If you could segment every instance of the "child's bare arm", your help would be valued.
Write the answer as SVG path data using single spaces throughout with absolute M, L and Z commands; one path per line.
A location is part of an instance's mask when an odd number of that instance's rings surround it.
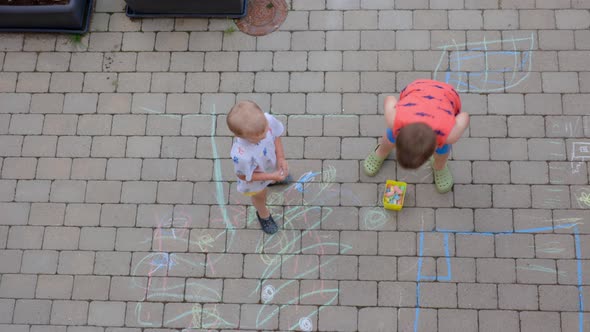
M 280 137 L 276 137 L 274 142 L 275 144 L 275 148 L 276 154 L 277 164 L 279 171 L 282 170 L 285 175 L 285 177 L 288 173 L 288 165 L 285 158 L 284 150 L 281 139 Z
M 469 125 L 469 116 L 466 112 L 461 112 L 456 118 L 456 123 L 448 137 L 447 136 L 446 144 L 453 144 L 459 140 L 459 139 L 463 134 Z
M 286 173 L 284 176 L 280 174 L 280 171 L 276 171 L 272 173 L 267 173 L 257 172 L 253 173 L 250 181 L 248 182 L 259 181 L 266 181 L 270 180 L 277 181 L 282 181 L 286 177 Z M 247 181 L 245 176 L 243 175 L 237 175 L 237 176 L 240 180 Z
M 394 121 L 396 113 L 395 104 L 396 106 L 397 100 L 394 96 L 387 96 L 384 101 L 384 112 L 386 125 L 391 128 L 393 128 Z

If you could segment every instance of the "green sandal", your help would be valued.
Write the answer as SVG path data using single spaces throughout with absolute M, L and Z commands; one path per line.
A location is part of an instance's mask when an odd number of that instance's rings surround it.
M 381 158 L 377 156 L 375 151 L 376 151 L 379 146 L 380 145 L 378 145 L 373 152 L 370 153 L 365 159 L 363 163 L 363 166 L 364 172 L 367 176 L 372 177 L 376 175 L 379 171 L 383 163 L 386 158 Z
M 435 170 L 433 166 L 435 158 L 431 157 L 430 162 L 432 169 L 436 188 L 439 193 L 443 194 L 449 192 L 452 188 L 454 183 L 452 174 L 449 169 L 447 163 L 444 168 L 440 170 Z

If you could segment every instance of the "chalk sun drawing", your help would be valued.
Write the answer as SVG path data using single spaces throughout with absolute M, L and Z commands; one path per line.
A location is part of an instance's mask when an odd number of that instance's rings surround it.
M 457 92 L 470 92 L 485 93 L 505 90 L 516 86 L 526 80 L 530 74 L 532 66 L 533 49 L 535 48 L 535 37 L 533 33 L 528 37 L 522 38 L 509 38 L 497 40 L 484 40 L 479 42 L 457 43 L 456 42 L 438 47 L 442 52 L 433 74 L 433 78 L 455 86 Z M 501 46 L 511 44 L 512 50 L 490 50 L 491 46 Z M 495 66 L 494 62 L 511 64 L 508 66 Z M 473 71 L 472 68 L 479 68 L 482 61 L 484 70 Z M 451 65 L 448 69 L 444 62 L 448 58 Z M 519 50 L 519 45 L 526 45 L 526 50 Z

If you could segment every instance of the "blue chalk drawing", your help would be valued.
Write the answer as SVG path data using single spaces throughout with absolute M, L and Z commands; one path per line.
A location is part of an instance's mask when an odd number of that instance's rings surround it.
M 460 92 L 473 92 L 484 93 L 504 90 L 514 87 L 526 80 L 530 74 L 532 65 L 533 50 L 535 46 L 535 37 L 533 33 L 528 37 L 520 38 L 511 38 L 489 41 L 485 39 L 479 42 L 455 43 L 438 47 L 442 52 L 434 72 L 433 78 L 455 86 L 456 90 Z M 462 71 L 466 62 L 479 60 L 483 58 L 484 66 L 484 71 Z M 512 62 L 511 66 L 502 68 L 490 68 L 490 59 L 506 59 L 506 62 Z M 498 51 L 488 49 L 490 45 L 501 45 L 504 44 L 512 45 L 512 50 Z M 517 50 L 517 43 L 523 44 L 527 43 L 529 47 L 525 50 Z M 446 71 L 444 63 L 447 55 L 451 65 L 457 68 L 450 67 Z M 492 79 L 489 74 L 498 74 L 503 76 L 502 80 Z M 504 77 L 504 73 L 512 73 L 509 77 Z
M 573 229 L 575 244 L 575 254 L 577 266 L 577 283 L 579 308 L 578 315 L 579 332 L 584 332 L 584 301 L 582 287 L 583 274 L 582 269 L 580 232 L 577 223 L 570 223 L 554 226 L 524 229 L 512 231 L 498 232 L 469 232 L 447 229 L 439 229 L 427 232 L 423 231 L 419 232 L 419 254 L 417 274 L 416 280 L 417 284 L 416 289 L 416 307 L 413 328 L 413 332 L 418 332 L 418 327 L 421 308 L 420 305 L 420 292 L 421 282 L 426 281 L 448 281 L 452 280 L 452 268 L 450 260 L 449 245 L 449 234 L 460 234 L 484 236 L 493 236 L 497 234 L 532 233 L 536 233 L 548 231 L 553 231 L 559 229 Z M 443 276 L 430 276 L 422 274 L 424 238 L 424 233 L 438 233 L 444 233 L 444 239 L 443 246 L 444 246 L 447 275 Z

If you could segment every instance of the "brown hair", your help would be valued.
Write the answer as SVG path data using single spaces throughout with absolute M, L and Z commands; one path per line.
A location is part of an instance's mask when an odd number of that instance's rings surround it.
M 236 136 L 241 137 L 260 134 L 266 129 L 267 122 L 264 113 L 256 103 L 252 101 L 247 100 L 238 102 L 235 106 L 233 106 L 228 115 L 226 121 L 228 127 Z
M 396 137 L 397 163 L 404 168 L 415 169 L 421 166 L 434 152 L 436 148 L 436 135 L 431 127 L 423 123 L 413 123 L 401 128 Z

